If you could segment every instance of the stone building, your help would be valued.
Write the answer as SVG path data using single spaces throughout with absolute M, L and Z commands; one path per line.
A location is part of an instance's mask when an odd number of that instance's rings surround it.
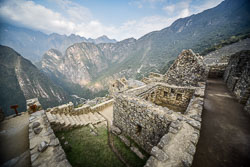
M 116 127 L 120 128 L 124 136 L 131 138 L 133 140 L 146 151 L 152 155 L 145 166 L 156 166 L 160 165 L 167 166 L 181 166 L 183 165 L 190 166 L 195 152 L 195 147 L 198 141 L 201 123 L 201 117 L 203 106 L 205 86 L 204 80 L 205 82 L 208 72 L 208 71 L 201 58 L 198 54 L 194 54 L 191 50 L 184 50 L 178 57 L 167 73 L 164 75 L 151 74 L 148 78 L 144 78 L 142 81 L 148 85 L 124 91 L 115 95 L 114 104 L 113 123 Z

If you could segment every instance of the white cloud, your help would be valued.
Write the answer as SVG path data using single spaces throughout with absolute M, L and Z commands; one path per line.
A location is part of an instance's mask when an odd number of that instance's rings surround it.
M 182 1 L 174 5 L 169 5 L 164 7 L 163 10 L 168 11 L 172 14 L 167 16 L 160 15 L 146 16 L 142 18 L 135 20 L 129 20 L 125 22 L 119 26 L 109 26 L 105 25 L 98 20 L 93 17 L 89 9 L 76 3 L 72 2 L 68 0 L 51 0 L 51 2 L 56 3 L 59 8 L 61 8 L 64 13 L 59 13 L 52 10 L 36 3 L 32 1 L 18 0 L 8 0 L 0 3 L 0 17 L 11 22 L 15 22 L 24 26 L 30 28 L 36 29 L 47 33 L 51 33 L 55 32 L 61 34 L 66 34 L 68 35 L 72 33 L 86 37 L 96 38 L 102 35 L 106 35 L 111 38 L 116 38 L 114 39 L 120 40 L 131 37 L 138 38 L 152 31 L 159 30 L 164 28 L 170 25 L 174 21 L 179 18 L 187 17 L 189 15 L 214 6 L 223 0 L 211 0 L 212 2 L 205 3 L 199 8 L 195 6 L 190 7 L 190 0 L 186 1 Z M 142 0 L 136 2 L 141 2 L 146 1 L 151 3 L 158 2 L 162 2 L 162 0 Z
M 169 13 L 173 13 L 175 9 L 175 5 L 171 5 L 163 7 L 163 10 Z

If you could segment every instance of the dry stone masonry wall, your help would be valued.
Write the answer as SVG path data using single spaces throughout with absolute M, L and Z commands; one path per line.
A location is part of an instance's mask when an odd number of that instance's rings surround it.
M 231 92 L 232 91 L 236 96 L 236 97 L 239 101 L 241 103 L 245 105 L 250 96 L 250 50 L 245 50 L 247 51 L 242 51 L 232 55 L 230 59 L 227 67 L 224 74 L 224 81 L 226 82 L 227 86 Z
M 197 54 L 196 54 L 195 54 L 191 49 L 187 50 L 182 51 L 182 52 L 171 66 L 165 75 L 164 78 L 166 83 L 181 86 L 197 86 L 198 81 L 199 82 L 205 82 L 208 72 L 208 70 L 205 65 L 203 61 L 203 58 Z
M 116 94 L 114 100 L 113 125 L 119 128 L 124 136 L 127 136 L 134 140 L 137 144 L 151 154 L 151 156 L 145 166 L 147 167 L 170 166 L 191 166 L 196 147 L 199 137 L 201 125 L 201 116 L 203 107 L 205 87 L 205 83 L 208 73 L 207 69 L 199 55 L 195 54 L 190 50 L 184 50 L 169 70 L 164 76 L 155 74 L 143 79 L 143 82 L 148 85 L 143 86 Z M 183 112 L 177 112 L 181 110 Z

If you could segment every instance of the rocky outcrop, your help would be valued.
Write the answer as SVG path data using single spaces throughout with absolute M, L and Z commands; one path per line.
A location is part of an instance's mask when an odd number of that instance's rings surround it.
M 102 76 L 100 74 L 104 73 L 109 67 L 116 63 L 120 63 L 128 57 L 128 53 L 127 49 L 134 46 L 135 42 L 135 39 L 129 39 L 113 44 L 109 43 L 96 45 L 92 43 L 86 43 L 84 42 L 75 44 L 69 47 L 65 52 L 65 55 L 54 49 L 52 49 L 45 53 L 41 62 L 41 69 L 51 76 L 52 75 L 60 79 L 63 78 L 68 81 L 81 85 L 86 85 L 93 81 L 94 78 Z M 103 84 L 107 86 L 107 82 Z

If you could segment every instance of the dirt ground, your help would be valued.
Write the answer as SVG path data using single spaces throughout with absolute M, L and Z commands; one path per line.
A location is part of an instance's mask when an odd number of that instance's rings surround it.
M 208 82 L 205 98 L 204 110 L 202 117 L 202 126 L 200 139 L 197 146 L 197 150 L 194 159 L 192 167 L 245 167 L 250 166 L 250 117 L 247 113 L 243 111 L 243 107 L 234 97 L 229 91 L 226 86 L 222 80 L 214 80 L 210 79 Z
M 0 166 L 25 167 L 29 167 L 30 165 L 29 145 L 28 134 L 29 113 L 24 113 L 20 116 L 15 117 L 8 119 L 7 119 L 0 123 Z

